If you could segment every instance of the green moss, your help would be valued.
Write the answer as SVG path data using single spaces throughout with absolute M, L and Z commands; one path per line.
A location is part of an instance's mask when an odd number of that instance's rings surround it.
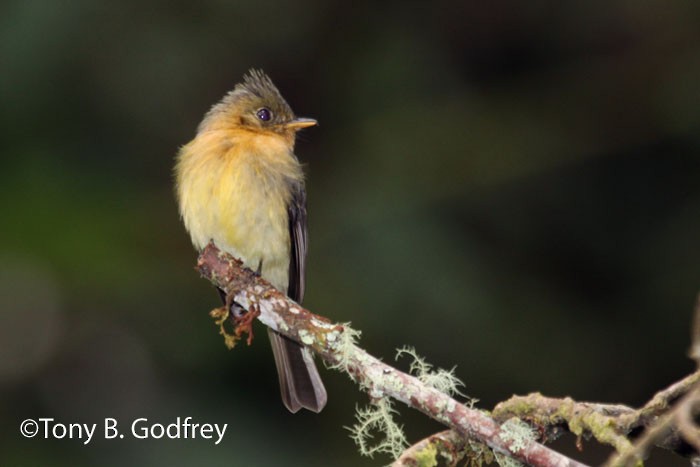
M 417 467 L 434 467 L 438 465 L 437 456 L 437 447 L 431 443 L 423 449 L 417 452 L 414 457 Z

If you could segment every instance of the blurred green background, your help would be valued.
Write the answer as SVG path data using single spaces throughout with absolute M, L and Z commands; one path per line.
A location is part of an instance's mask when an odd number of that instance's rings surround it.
M 227 352 L 207 312 L 218 304 L 216 292 L 193 271 L 196 255 L 179 220 L 172 188 L 172 167 L 177 148 L 190 140 L 203 114 L 253 66 L 266 69 L 298 115 L 318 118 L 320 127 L 305 131 L 296 146 L 308 174 L 310 238 L 306 307 L 362 330 L 361 346 L 392 363 L 395 348 L 409 344 L 438 367 L 456 367 L 468 393 L 487 409 L 512 395 L 540 391 L 548 395 L 638 405 L 694 368 L 686 356 L 692 307 L 700 285 L 700 3 L 675 1 L 565 2 L 345 2 L 199 1 L 113 2 L 4 1 L 0 7 L 0 209 L 0 465 L 116 466 L 129 465 L 383 465 L 389 458 L 360 459 L 345 427 L 353 424 L 355 406 L 368 402 L 345 375 L 323 370 L 330 402 L 321 415 L 287 413 L 280 402 L 272 355 L 265 338 Z M 138 416 L 167 425 L 180 416 L 230 426 L 220 446 L 205 440 L 104 441 L 22 439 L 17 429 L 24 418 L 52 417 L 61 422 L 101 423 L 106 416 L 119 419 L 122 429 Z M 403 407 L 399 419 L 413 442 L 440 427 Z M 590 443 L 577 455 L 570 437 L 556 447 L 592 463 L 600 463 L 609 452 Z M 687 465 L 674 455 L 656 451 L 649 465 Z

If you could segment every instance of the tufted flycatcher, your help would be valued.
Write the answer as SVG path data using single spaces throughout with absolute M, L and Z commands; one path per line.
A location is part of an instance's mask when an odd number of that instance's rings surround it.
M 298 303 L 302 302 L 305 286 L 305 270 L 307 247 L 307 226 L 306 197 L 302 167 L 294 153 L 295 135 L 300 129 L 316 125 L 316 120 L 296 117 L 290 107 L 267 75 L 257 70 L 250 70 L 243 80 L 205 115 L 193 140 L 180 149 L 175 167 L 177 196 L 182 219 L 195 247 L 201 251 L 211 240 L 220 249 L 231 254 Z M 283 404 L 294 414 L 302 407 L 318 413 L 326 405 L 327 395 L 309 349 L 269 329 L 268 330 L 278 373 Z

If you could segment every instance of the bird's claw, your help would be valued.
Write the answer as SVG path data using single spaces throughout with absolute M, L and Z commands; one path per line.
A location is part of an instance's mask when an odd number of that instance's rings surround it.
M 254 319 L 260 315 L 259 309 L 254 304 L 251 308 L 251 312 L 249 312 L 234 301 L 233 295 L 226 294 L 223 307 L 216 308 L 210 312 L 210 316 L 215 320 L 215 324 L 219 326 L 219 332 L 224 338 L 224 343 L 228 349 L 232 349 L 245 333 L 248 335 L 246 341 L 247 345 L 251 345 L 254 336 L 252 327 Z

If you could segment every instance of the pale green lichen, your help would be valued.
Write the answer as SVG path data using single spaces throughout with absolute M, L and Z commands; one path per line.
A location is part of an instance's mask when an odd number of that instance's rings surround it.
M 333 331 L 336 326 L 335 324 L 326 322 L 323 321 L 314 317 L 310 318 L 310 322 L 314 327 L 319 328 L 325 331 Z
M 527 447 L 527 445 L 536 440 L 536 436 L 534 430 L 526 423 L 516 417 L 513 417 L 502 424 L 499 436 L 503 441 L 510 444 L 510 451 L 517 452 Z
M 444 411 L 447 405 L 445 400 L 444 399 L 440 399 L 434 403 L 435 408 L 439 411 L 442 412 Z
M 510 451 L 517 452 L 523 449 L 530 443 L 536 440 L 536 436 L 534 430 L 527 424 L 515 416 L 502 424 L 499 436 L 503 441 L 510 444 Z M 494 452 L 497 463 L 502 467 L 520 467 L 525 465 L 523 463 L 509 456 L 496 452 Z
M 306 330 L 301 329 L 303 330 L 299 330 L 299 337 L 301 341 L 304 345 L 312 345 L 314 342 L 314 338 L 313 334 L 312 334 Z
M 439 391 L 453 396 L 458 395 L 466 397 L 458 388 L 464 387 L 464 383 L 454 374 L 456 366 L 449 370 L 441 369 L 433 370 L 433 366 L 417 354 L 414 348 L 406 346 L 397 350 L 396 359 L 398 360 L 401 356 L 406 355 L 410 356 L 412 360 L 408 371 L 415 376 L 422 382 L 428 386 L 432 387 Z M 473 405 L 473 400 L 469 402 Z
M 333 331 L 326 334 L 326 339 L 329 344 L 333 345 L 337 338 L 339 333 L 337 331 Z
M 384 381 L 383 382 L 385 387 L 390 390 L 394 392 L 401 392 L 404 386 L 401 378 L 392 372 L 392 373 L 383 376 Z
M 401 427 L 393 420 L 393 414 L 398 413 L 393 409 L 391 400 L 387 398 L 382 398 L 375 401 L 372 405 L 362 409 L 358 408 L 356 414 L 357 422 L 352 428 L 348 428 L 351 432 L 351 437 L 358 447 L 361 454 L 372 458 L 376 453 L 386 453 L 397 459 L 408 445 Z M 373 444 L 376 434 L 384 436 L 381 440 Z
M 359 339 L 361 332 L 350 327 L 350 323 L 346 323 L 342 325 L 344 331 L 335 333 L 335 337 L 332 339 L 333 343 L 333 349 L 337 358 L 335 363 L 328 366 L 329 368 L 339 370 L 348 373 L 349 371 L 351 360 L 354 357 L 362 357 L 362 355 L 355 352 L 356 344 Z M 327 337 L 328 341 L 332 340 Z

